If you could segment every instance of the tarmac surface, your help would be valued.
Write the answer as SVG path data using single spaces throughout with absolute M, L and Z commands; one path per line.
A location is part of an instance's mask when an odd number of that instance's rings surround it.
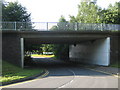
M 34 88 L 50 88 L 48 89 L 53 88 L 55 90 L 63 88 L 110 88 L 108 89 L 113 88 L 113 90 L 118 90 L 115 88 L 118 88 L 118 78 L 111 75 L 96 71 L 91 70 L 84 67 L 83 67 L 77 63 L 67 63 L 62 61 L 54 60 L 50 58 L 34 58 L 34 60 L 36 63 L 36 65 L 34 66 L 41 68 L 45 68 L 47 69 L 49 73 L 43 78 L 39 78 L 39 77 L 34 80 L 28 81 L 23 82 L 14 84 L 12 85 L 5 86 L 3 90 L 11 90 L 11 88 L 13 88 L 17 90 L 16 88 L 27 88 L 25 89 Z

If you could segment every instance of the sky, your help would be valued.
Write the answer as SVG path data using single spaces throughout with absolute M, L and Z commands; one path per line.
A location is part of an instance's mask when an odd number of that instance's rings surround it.
M 80 2 L 80 0 L 6 0 L 4 1 L 9 2 L 13 1 L 11 2 L 17 1 L 22 4 L 22 6 L 26 7 L 27 10 L 30 14 L 31 12 L 31 18 L 32 22 L 58 22 L 60 17 L 61 17 L 62 14 L 64 16 L 66 20 L 69 20 L 69 15 L 73 15 L 76 16 L 78 11 L 78 5 Z M 116 2 L 120 1 L 120 0 L 97 0 L 97 5 L 98 5 L 103 8 L 107 8 L 107 7 L 110 3 L 113 4 Z

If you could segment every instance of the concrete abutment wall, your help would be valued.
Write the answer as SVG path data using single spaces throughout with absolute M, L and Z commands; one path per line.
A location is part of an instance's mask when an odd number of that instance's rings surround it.
M 109 37 L 107 38 L 99 39 L 91 41 L 84 42 L 80 44 L 77 44 L 75 47 L 74 45 L 70 46 L 70 50 L 69 54 L 70 60 L 84 63 L 94 64 L 108 66 L 110 63 L 110 39 Z
M 18 67 L 23 67 L 23 63 L 22 59 L 23 61 L 23 55 L 22 57 L 23 51 L 21 50 L 23 50 L 21 45 L 23 45 L 20 43 L 23 43 L 23 39 L 20 38 L 19 34 L 3 34 L 2 37 L 2 60 L 4 60 L 14 64 L 15 65 L 20 66 Z
M 113 64 L 117 62 L 117 64 L 119 60 L 120 62 L 120 47 L 119 49 L 120 41 L 120 36 L 118 35 L 113 35 L 112 37 L 111 35 L 110 42 L 110 64 Z

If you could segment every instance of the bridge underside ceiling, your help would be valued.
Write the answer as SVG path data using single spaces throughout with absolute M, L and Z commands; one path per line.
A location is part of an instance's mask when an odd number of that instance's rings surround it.
M 24 38 L 25 42 L 25 44 L 75 44 L 87 41 L 98 40 L 96 39 L 106 38 L 104 37 L 43 37 L 39 38 Z

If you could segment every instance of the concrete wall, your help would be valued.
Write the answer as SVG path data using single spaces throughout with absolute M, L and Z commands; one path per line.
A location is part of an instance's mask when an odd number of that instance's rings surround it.
M 115 35 L 111 36 L 110 41 L 110 46 L 111 44 L 110 49 L 110 63 L 112 64 L 118 62 L 120 59 L 120 50 L 119 46 L 120 44 L 120 36 L 119 35 L 117 36 L 118 35 L 113 36 Z
M 72 45 L 70 46 L 70 50 L 69 54 L 70 60 L 82 62 L 87 63 L 101 65 L 108 66 L 110 62 L 109 59 L 110 61 L 110 38 L 103 38 L 105 39 L 100 39 L 92 41 L 84 42 L 80 43 L 82 44 L 77 44 L 76 46 Z
M 3 34 L 2 37 L 2 47 L 3 45 L 2 50 L 2 60 L 5 60 L 18 66 L 22 67 L 22 63 L 21 59 L 22 61 L 21 52 L 21 40 L 18 34 Z

